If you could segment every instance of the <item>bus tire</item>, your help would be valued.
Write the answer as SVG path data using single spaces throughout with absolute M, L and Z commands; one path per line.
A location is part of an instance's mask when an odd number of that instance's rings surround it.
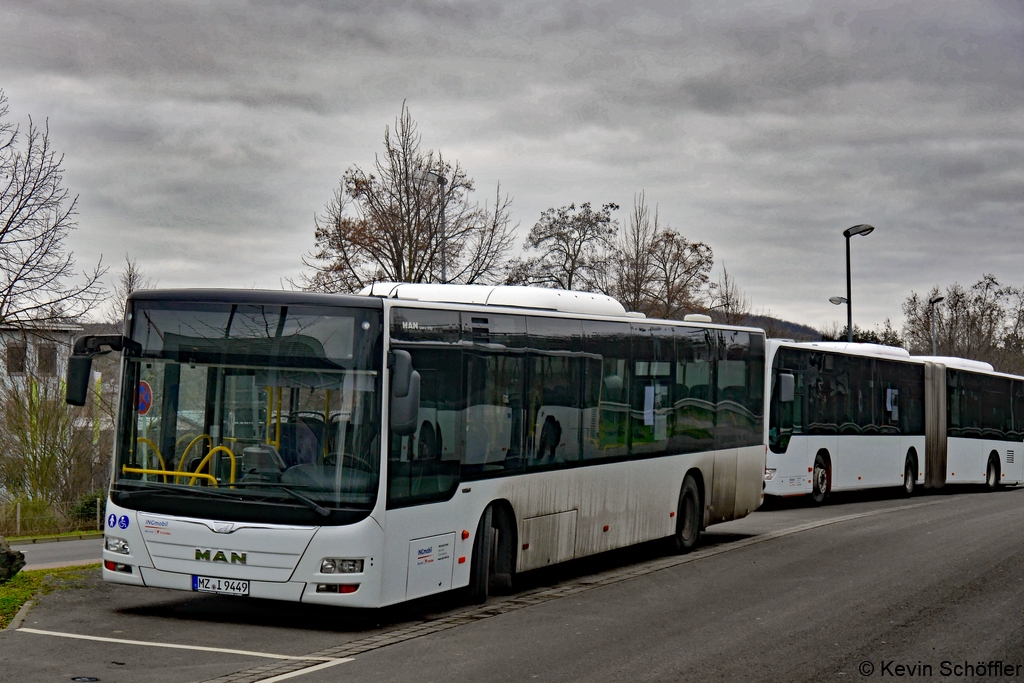
M 1000 483 L 1000 464 L 997 457 L 994 453 L 990 455 L 987 466 L 985 485 L 987 490 L 991 491 L 997 489 Z
M 491 550 L 489 570 L 489 595 L 496 595 L 508 594 L 514 592 L 515 561 L 517 532 L 514 514 L 508 506 L 500 503 L 496 503 L 491 505 L 492 513 Z
M 824 501 L 829 489 L 828 483 L 829 479 L 829 473 L 824 459 L 819 452 L 815 457 L 812 473 L 812 491 L 810 495 L 812 502 L 816 505 L 821 505 Z
M 481 604 L 485 602 L 489 593 L 491 569 L 492 545 L 492 507 L 488 506 L 482 515 L 476 530 L 472 554 L 469 585 L 467 593 L 469 602 L 476 604 Z
M 687 553 L 699 543 L 701 532 L 701 498 L 697 484 L 691 475 L 687 475 L 682 485 L 678 505 L 676 531 L 673 537 L 675 548 L 678 553 Z
M 914 458 L 908 454 L 905 465 L 903 488 L 904 495 L 908 497 L 912 496 L 916 488 L 917 468 Z

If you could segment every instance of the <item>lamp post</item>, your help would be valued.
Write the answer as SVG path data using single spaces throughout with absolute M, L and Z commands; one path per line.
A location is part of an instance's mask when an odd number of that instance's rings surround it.
M 830 303 L 837 305 L 841 305 L 849 303 L 847 298 L 838 296 L 834 296 L 829 298 Z
M 847 290 L 846 303 L 848 311 L 848 342 L 853 342 L 852 305 L 850 251 L 850 237 L 857 235 L 869 235 L 875 228 L 868 224 L 861 224 L 850 227 L 842 232 L 846 240 L 846 280 Z
M 447 181 L 443 174 L 431 170 L 413 172 L 413 176 L 419 180 L 424 180 L 437 183 L 439 189 L 441 244 L 441 284 L 447 284 L 446 267 L 447 263 L 446 254 L 446 215 L 445 188 Z
M 929 299 L 930 313 L 930 323 L 932 343 L 932 356 L 937 356 L 937 351 L 936 329 L 935 320 L 935 306 L 939 303 L 944 300 L 945 297 L 940 295 L 935 295 Z

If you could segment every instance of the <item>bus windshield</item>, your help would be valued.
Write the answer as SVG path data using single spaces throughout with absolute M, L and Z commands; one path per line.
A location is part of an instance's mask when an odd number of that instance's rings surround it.
M 371 309 L 140 300 L 129 309 L 129 334 L 136 343 L 125 353 L 112 498 L 118 505 L 153 512 L 231 521 L 306 524 L 344 524 L 366 517 L 376 499 L 380 469 L 381 311 Z

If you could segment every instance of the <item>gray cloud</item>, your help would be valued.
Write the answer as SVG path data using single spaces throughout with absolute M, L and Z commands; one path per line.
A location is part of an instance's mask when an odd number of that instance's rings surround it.
M 715 5 L 673 2 L 542 3 L 456 2 L 258 2 L 126 4 L 95 0 L 83 2 L 4 2 L 0 7 L 0 80 L 17 118 L 49 116 L 55 142 L 66 152 L 67 185 L 82 198 L 74 247 L 82 263 L 104 254 L 116 264 L 126 249 L 163 285 L 271 286 L 300 272 L 300 255 L 312 246 L 312 220 L 347 165 L 369 165 L 404 99 L 419 122 L 425 144 L 463 162 L 485 197 L 500 180 L 525 231 L 546 207 L 583 201 L 629 203 L 640 188 L 685 235 L 708 242 L 759 305 L 787 317 L 817 324 L 843 317 L 826 299 L 844 288 L 842 228 L 867 220 L 880 229 L 854 242 L 855 312 L 865 324 L 900 317 L 899 305 L 911 290 L 992 273 L 1018 285 L 1024 199 L 1024 12 L 1013 2 L 879 3 L 760 3 Z

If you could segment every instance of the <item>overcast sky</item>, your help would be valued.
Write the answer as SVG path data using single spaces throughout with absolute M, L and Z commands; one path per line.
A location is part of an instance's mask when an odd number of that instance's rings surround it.
M 852 241 L 855 322 L 869 327 L 889 317 L 900 327 L 902 300 L 935 284 L 972 283 L 987 272 L 1009 285 L 1024 286 L 1024 8 L 1020 1 L 880 2 L 545 2 L 165 2 L 0 0 L 0 87 L 8 94 L 12 122 L 49 119 L 52 141 L 66 156 L 66 187 L 79 198 L 78 229 L 69 241 L 81 268 L 101 257 L 117 271 L 127 251 L 160 286 L 278 287 L 302 271 L 301 256 L 313 246 L 313 219 L 349 165 L 370 166 L 405 99 L 425 145 L 461 162 L 476 183 L 480 202 L 492 196 L 497 183 L 514 198 L 513 213 L 523 237 L 544 209 L 573 202 L 618 203 L 624 221 L 634 194 L 643 189 L 666 223 L 714 248 L 717 274 L 723 261 L 759 310 L 815 326 L 845 319 L 845 310 L 828 304 L 829 296 L 845 295 L 844 228 L 866 221 L 878 229 Z

